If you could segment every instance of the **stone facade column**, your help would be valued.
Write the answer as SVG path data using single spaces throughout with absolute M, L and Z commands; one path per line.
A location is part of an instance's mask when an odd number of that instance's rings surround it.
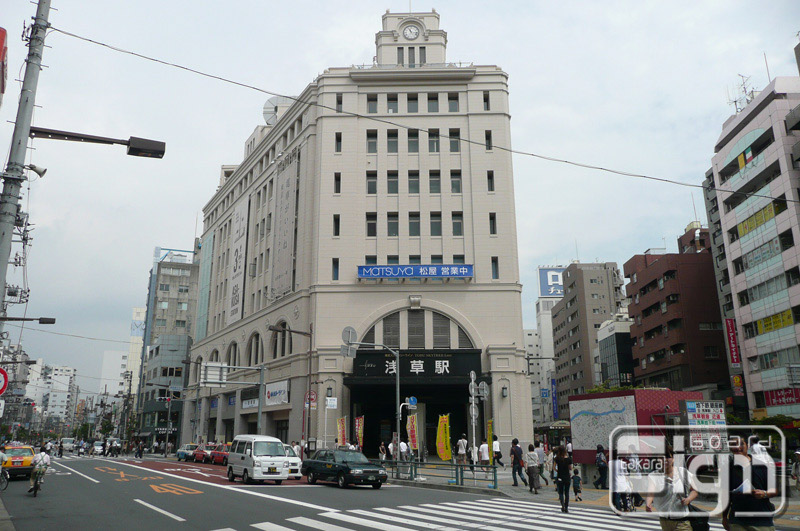
M 239 434 L 244 433 L 243 428 L 243 424 L 241 416 L 241 391 L 237 390 L 235 395 L 236 397 L 236 403 L 234 409 L 234 437 Z
M 207 442 L 208 430 L 209 416 L 210 410 L 210 401 L 209 397 L 202 397 L 201 400 L 201 410 L 200 408 L 198 423 L 199 421 L 199 438 L 197 442 L 201 440 L 204 442 Z
M 217 441 L 222 443 L 226 442 L 225 439 L 224 427 L 223 418 L 223 412 L 226 406 L 226 396 L 220 393 L 217 397 L 217 414 L 215 432 Z

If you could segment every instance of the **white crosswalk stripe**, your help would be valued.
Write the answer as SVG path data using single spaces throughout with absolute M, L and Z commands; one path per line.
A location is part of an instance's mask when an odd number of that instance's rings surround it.
M 279 524 L 265 522 L 251 526 L 261 529 L 324 529 L 334 531 L 350 531 L 356 529 L 375 529 L 389 531 L 432 529 L 443 531 L 454 530 L 518 531 L 523 530 L 572 531 L 576 529 L 583 531 L 615 531 L 621 529 L 636 531 L 661 530 L 660 525 L 655 515 L 639 513 L 642 517 L 620 517 L 607 508 L 595 506 L 583 507 L 578 505 L 571 507 L 569 514 L 563 514 L 558 505 L 526 500 L 491 497 L 480 499 L 390 507 L 376 507 L 369 509 L 355 509 L 320 513 L 313 517 L 299 517 L 289 518 Z M 723 529 L 718 520 L 711 523 L 711 528 L 715 530 Z

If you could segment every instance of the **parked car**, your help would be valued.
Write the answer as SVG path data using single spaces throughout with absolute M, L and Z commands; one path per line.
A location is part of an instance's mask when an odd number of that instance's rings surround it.
M 229 481 L 234 482 L 237 477 L 241 477 L 243 482 L 247 484 L 254 480 L 262 481 L 271 480 L 280 485 L 282 481 L 288 478 L 289 470 L 289 462 L 282 442 L 278 439 L 273 437 L 260 435 L 240 435 L 235 437 L 228 456 L 227 475 Z
M 2 467 L 8 472 L 9 477 L 18 476 L 30 476 L 33 469 L 33 459 L 35 455 L 34 449 L 30 446 L 5 446 L 5 453 L 8 459 Z
M 386 481 L 388 476 L 386 471 L 382 466 L 373 464 L 359 451 L 340 449 L 334 450 L 319 450 L 311 458 L 302 462 L 301 473 L 306 476 L 309 484 L 314 484 L 317 480 L 330 481 L 335 481 L 341 489 L 351 484 L 368 484 L 378 490 Z
M 302 475 L 300 472 L 302 461 L 299 456 L 297 456 L 294 450 L 291 445 L 285 444 L 286 454 L 289 461 L 289 479 L 301 479 Z
M 73 452 L 75 447 L 75 439 L 73 438 L 63 438 L 62 437 L 61 442 L 63 446 L 63 450 L 66 451 Z
M 211 463 L 216 464 L 222 464 L 223 466 L 227 465 L 230 448 L 232 444 L 222 444 L 210 453 Z
M 198 444 L 188 443 L 183 445 L 177 450 L 176 455 L 178 461 L 184 460 L 188 462 L 192 455 L 194 451 L 198 446 Z
M 210 453 L 218 448 L 218 444 L 207 444 L 196 447 L 192 455 L 192 460 L 195 462 L 201 462 L 203 463 L 210 462 Z

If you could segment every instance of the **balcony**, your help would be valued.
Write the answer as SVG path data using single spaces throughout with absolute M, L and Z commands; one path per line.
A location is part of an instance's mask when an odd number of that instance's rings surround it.
M 788 113 L 785 120 L 786 124 L 787 131 L 795 131 L 800 130 L 800 105 L 798 105 Z

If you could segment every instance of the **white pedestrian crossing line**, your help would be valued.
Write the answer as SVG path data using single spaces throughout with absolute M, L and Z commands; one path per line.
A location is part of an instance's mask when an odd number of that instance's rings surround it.
M 306 527 L 310 527 L 314 529 L 319 529 L 320 527 L 319 522 L 309 518 L 303 517 L 296 517 L 287 519 L 288 522 L 296 523 L 302 525 Z M 330 523 L 326 523 L 324 529 L 327 531 L 352 531 L 352 529 L 335 525 Z

